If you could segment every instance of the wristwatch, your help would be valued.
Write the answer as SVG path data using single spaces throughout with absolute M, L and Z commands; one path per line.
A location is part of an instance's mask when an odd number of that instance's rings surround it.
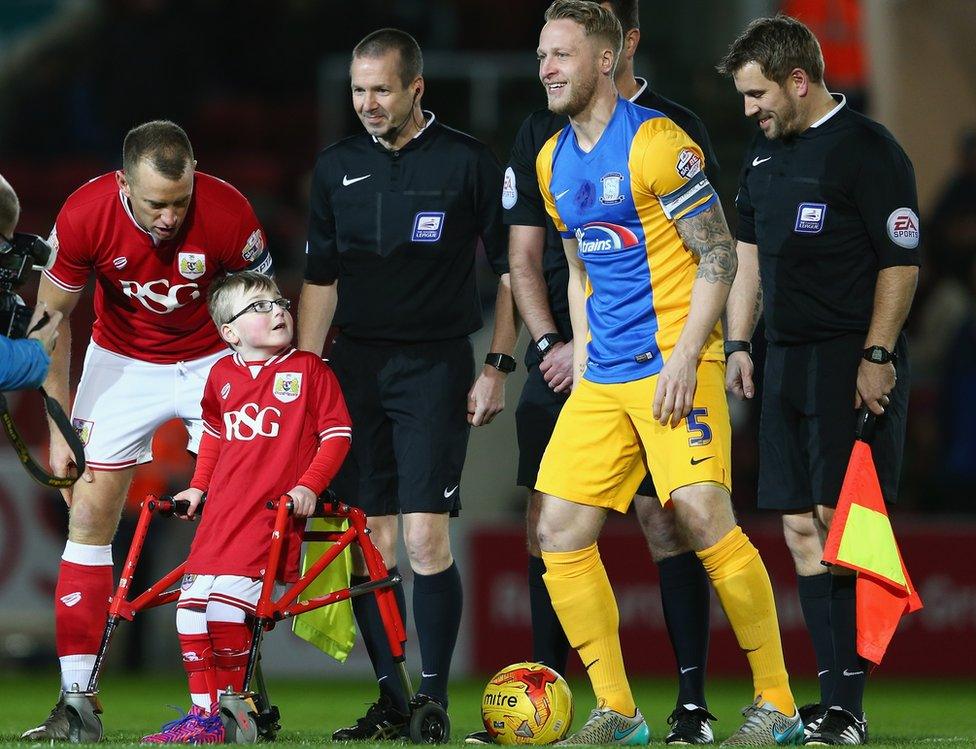
M 728 340 L 724 342 L 724 353 L 726 360 L 733 353 L 743 351 L 751 355 L 752 353 L 752 346 L 751 341 L 739 340 Z
M 552 349 L 555 344 L 564 342 L 562 338 L 558 333 L 548 333 L 545 334 L 535 341 L 534 345 L 541 359 Z
M 876 364 L 897 363 L 897 355 L 893 352 L 891 352 L 879 345 L 874 345 L 863 349 L 863 359 Z
M 485 364 L 489 365 L 506 374 L 513 372 L 516 368 L 516 360 L 508 354 L 492 352 L 494 353 L 488 353 L 485 360 Z

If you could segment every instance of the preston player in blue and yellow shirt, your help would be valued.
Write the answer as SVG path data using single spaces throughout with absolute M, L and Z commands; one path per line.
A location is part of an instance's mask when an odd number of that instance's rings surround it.
M 613 14 L 593 2 L 557 0 L 548 9 L 539 44 L 540 74 L 552 112 L 569 115 L 570 125 L 552 137 L 538 154 L 537 173 L 546 208 L 563 237 L 570 270 L 569 297 L 578 381 L 560 416 L 540 468 L 536 487 L 544 494 L 539 530 L 546 584 L 565 632 L 585 664 L 599 704 L 584 727 L 567 741 L 574 744 L 647 744 L 648 729 L 629 689 L 620 649 L 617 606 L 595 542 L 609 509 L 625 513 L 642 478 L 649 468 L 662 502 L 672 501 L 678 523 L 706 569 L 753 671 L 755 701 L 746 711 L 747 721 L 732 738 L 732 744 L 796 743 L 803 729 L 788 683 L 771 586 L 759 553 L 735 522 L 730 499 L 730 426 L 724 386 L 723 337 L 719 320 L 737 267 L 732 241 L 717 197 L 704 172 L 702 150 L 670 118 L 617 97 L 611 78 L 621 42 L 621 29 Z

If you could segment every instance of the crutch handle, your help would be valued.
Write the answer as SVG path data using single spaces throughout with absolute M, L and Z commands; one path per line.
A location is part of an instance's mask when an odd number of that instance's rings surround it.
M 174 515 L 186 515 L 189 510 L 189 500 L 181 499 L 174 499 L 169 496 L 163 496 L 157 502 L 158 511 L 161 517 L 170 517 Z M 206 501 L 205 495 L 197 507 L 197 515 L 202 514 Z

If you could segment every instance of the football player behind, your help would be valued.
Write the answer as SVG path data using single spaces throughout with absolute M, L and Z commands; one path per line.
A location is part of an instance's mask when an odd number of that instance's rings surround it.
M 223 740 L 223 730 L 217 710 L 218 695 L 228 687 L 241 692 L 252 633 L 244 620 L 255 611 L 268 558 L 275 514 L 265 508 L 267 500 L 287 493 L 293 501 L 293 519 L 278 571 L 267 570 L 283 583 L 296 580 L 305 519 L 314 511 L 316 499 L 328 486 L 348 452 L 352 432 L 345 402 L 333 373 L 318 356 L 292 348 L 293 318 L 275 282 L 261 273 L 246 271 L 219 279 L 211 285 L 207 306 L 220 335 L 235 351 L 212 367 L 202 401 L 204 433 L 191 486 L 174 497 L 190 501 L 187 517 L 192 518 L 205 492 L 207 505 L 187 559 L 176 620 L 192 703 L 190 713 L 142 740 L 151 743 L 209 743 Z

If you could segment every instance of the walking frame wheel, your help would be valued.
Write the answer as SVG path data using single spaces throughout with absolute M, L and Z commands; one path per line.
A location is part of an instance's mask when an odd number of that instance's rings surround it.
M 258 726 L 257 715 L 252 693 L 243 693 L 227 692 L 220 696 L 219 707 L 219 714 L 225 730 L 225 743 L 244 744 L 253 744 L 257 742 L 258 736 Z
M 426 701 L 418 704 L 411 704 L 411 710 L 409 731 L 411 742 L 417 744 L 444 744 L 450 739 L 450 719 L 445 709 L 435 701 Z
M 103 712 L 96 692 L 85 692 L 78 690 L 78 686 L 74 684 L 75 690 L 64 692 L 64 703 L 68 714 L 69 728 L 69 742 L 74 743 L 96 743 L 100 741 L 103 735 L 103 728 L 99 715 Z

